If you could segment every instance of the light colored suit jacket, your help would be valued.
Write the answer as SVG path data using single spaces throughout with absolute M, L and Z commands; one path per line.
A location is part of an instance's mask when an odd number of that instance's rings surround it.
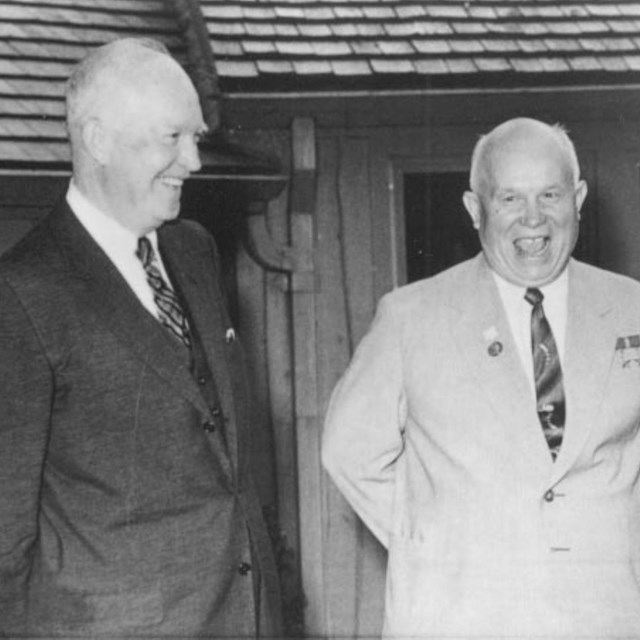
M 570 260 L 566 346 L 563 367 L 567 414 L 565 437 L 558 459 L 553 464 L 536 413 L 534 393 L 526 378 L 494 281 L 484 258 L 480 255 L 437 276 L 396 290 L 382 298 L 374 321 L 332 397 L 324 431 L 323 458 L 325 466 L 350 503 L 388 551 L 384 635 L 391 637 L 449 638 L 546 637 L 591 638 L 640 637 L 640 283 Z
M 64 203 L 0 262 L 0 636 L 79 637 L 246 637 L 277 632 L 277 581 L 269 542 L 250 475 L 247 453 L 252 414 L 242 354 L 225 307 L 214 243 L 198 224 L 180 221 L 159 229 L 159 247 L 176 288 L 182 293 L 207 366 L 197 375 L 191 368 L 187 350 L 147 312 L 116 269 Z M 214 408 L 221 408 L 227 423 L 211 432 Z M 207 370 L 216 382 L 218 407 L 204 391 L 211 382 Z

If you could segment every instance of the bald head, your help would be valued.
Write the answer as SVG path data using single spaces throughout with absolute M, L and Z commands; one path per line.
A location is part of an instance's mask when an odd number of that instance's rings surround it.
M 470 175 L 470 186 L 472 191 L 479 194 L 484 193 L 491 183 L 492 169 L 492 162 L 496 152 L 511 146 L 526 145 L 530 141 L 544 140 L 552 145 L 556 145 L 565 160 L 567 168 L 571 175 L 571 179 L 574 185 L 578 184 L 580 176 L 579 165 L 574 145 L 561 125 L 550 125 L 534 119 L 526 118 L 516 118 L 507 121 L 496 127 L 486 135 L 482 136 L 476 145 L 472 155 Z

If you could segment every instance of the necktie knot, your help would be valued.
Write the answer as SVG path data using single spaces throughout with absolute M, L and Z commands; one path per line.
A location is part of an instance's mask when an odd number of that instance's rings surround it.
M 534 307 L 541 304 L 544 298 L 544 294 L 537 288 L 527 288 L 524 298 Z
M 138 238 L 136 254 L 137 258 L 141 261 L 141 263 L 146 270 L 152 261 L 154 256 L 154 252 L 153 247 L 149 239 L 145 236 Z

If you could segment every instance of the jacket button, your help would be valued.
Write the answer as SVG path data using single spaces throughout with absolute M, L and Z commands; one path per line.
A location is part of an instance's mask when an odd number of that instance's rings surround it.
M 202 426 L 205 432 L 210 433 L 214 432 L 216 427 L 215 426 L 214 422 L 210 421 L 203 421 Z
M 197 378 L 197 382 L 200 386 L 204 386 L 205 385 L 207 381 L 207 377 L 204 375 L 202 375 Z
M 250 572 L 252 568 L 250 564 L 245 562 L 242 562 L 238 567 L 238 573 L 243 576 L 245 576 Z
M 555 498 L 555 494 L 553 490 L 549 489 L 544 495 L 544 500 L 548 502 L 552 502 Z

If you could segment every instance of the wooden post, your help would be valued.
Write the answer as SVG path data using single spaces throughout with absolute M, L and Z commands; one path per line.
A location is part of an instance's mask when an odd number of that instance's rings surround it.
M 314 258 L 317 171 L 315 129 L 313 119 L 296 117 L 291 124 L 292 164 L 290 184 L 289 213 L 290 244 L 284 244 L 274 239 L 267 224 L 265 203 L 254 203 L 247 212 L 246 223 L 245 248 L 255 262 L 271 273 L 271 283 L 278 283 L 290 292 L 292 368 L 290 391 L 293 401 L 292 429 L 287 433 L 278 433 L 274 436 L 278 470 L 279 513 L 285 534 L 299 542 L 301 583 L 306 602 L 304 611 L 305 635 L 314 637 L 325 634 L 326 621 L 324 583 L 323 538 L 323 490 L 320 454 L 321 419 L 318 399 L 316 339 L 316 278 Z M 293 474 L 283 475 L 283 471 L 290 471 L 293 462 Z M 275 397 L 282 398 L 281 387 Z
M 325 624 L 325 604 L 323 568 L 322 473 L 320 462 L 320 438 L 321 428 L 318 401 L 316 353 L 316 297 L 314 259 L 314 217 L 316 202 L 316 147 L 314 122 L 309 118 L 295 118 L 292 124 L 292 156 L 293 170 L 291 190 L 291 240 L 298 258 L 297 267 L 291 274 L 293 336 L 294 354 L 294 388 L 297 449 L 302 584 L 307 601 L 305 612 L 305 632 L 311 636 L 323 635 Z

